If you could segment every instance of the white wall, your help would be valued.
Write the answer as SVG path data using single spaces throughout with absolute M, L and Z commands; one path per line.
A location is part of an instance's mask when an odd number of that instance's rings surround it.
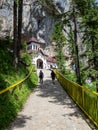
M 45 56 L 39 55 L 40 56 L 36 57 L 32 60 L 32 62 L 36 67 L 37 65 L 37 60 L 40 59 L 43 61 L 43 68 L 47 68 L 47 63 L 45 58 L 43 57 Z

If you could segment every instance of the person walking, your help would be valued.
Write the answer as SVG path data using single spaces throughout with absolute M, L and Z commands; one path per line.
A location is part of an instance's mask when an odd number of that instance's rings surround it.
M 51 76 L 53 84 L 55 84 L 55 82 L 54 81 L 56 76 L 55 75 L 54 71 L 52 69 L 51 74 Z
M 40 83 L 44 83 L 43 82 L 44 72 L 43 74 L 42 70 L 40 70 L 39 75 Z

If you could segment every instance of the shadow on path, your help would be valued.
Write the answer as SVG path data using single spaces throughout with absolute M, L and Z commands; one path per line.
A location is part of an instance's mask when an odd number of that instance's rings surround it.
M 37 95 L 45 98 L 46 97 L 51 97 L 49 101 L 50 103 L 54 103 L 60 105 L 65 105 L 63 106 L 71 109 L 74 109 L 75 110 L 74 113 L 69 113 L 69 116 L 73 116 L 80 117 L 81 116 L 80 112 L 81 114 L 81 110 L 79 113 L 79 108 L 75 106 L 77 105 L 71 100 L 71 99 L 66 92 L 61 86 L 56 79 L 55 84 L 53 84 L 51 80 L 45 80 L 44 83 L 38 86 L 38 90 L 36 90 L 41 92 L 41 93 Z
M 29 117 L 25 115 L 20 115 L 22 114 L 18 115 L 19 116 L 15 119 L 14 123 L 6 130 L 13 130 L 14 126 L 16 128 L 21 128 L 25 127 L 25 124 L 27 120 L 32 120 L 32 116 L 29 116 Z
M 49 99 L 53 99 L 48 101 L 51 103 L 54 103 L 60 105 L 64 105 L 64 107 L 66 107 L 68 109 L 72 109 L 75 111 L 71 112 L 70 112 L 66 114 L 65 114 L 61 116 L 65 116 L 63 117 L 67 116 L 71 118 L 72 117 L 81 118 L 86 121 L 89 126 L 90 126 L 92 130 L 96 130 L 95 129 L 93 125 L 92 126 L 89 120 L 86 116 L 76 104 L 66 92 L 63 88 L 56 79 L 55 82 L 55 84 L 53 84 L 51 80 L 45 80 L 44 83 L 39 85 L 38 88 L 40 91 L 42 93 L 37 95 L 45 98 L 46 97 L 52 97 Z

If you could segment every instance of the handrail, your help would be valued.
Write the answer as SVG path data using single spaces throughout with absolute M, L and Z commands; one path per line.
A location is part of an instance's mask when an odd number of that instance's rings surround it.
M 83 89 L 89 92 L 90 93 L 92 93 L 96 95 L 97 97 L 98 95 L 98 93 L 87 88 L 76 83 L 66 78 L 61 74 L 61 73 L 57 72 L 62 76 L 69 82 L 75 85 L 77 85 Z M 55 68 L 54 70 L 55 74 L 57 70 Z
M 0 91 L 0 94 L 2 94 L 11 89 L 14 88 L 26 80 L 30 75 L 33 69 L 33 67 L 32 67 L 28 75 L 23 79 L 13 85 L 10 86 Z
M 98 93 L 95 92 L 90 90 L 89 89 L 82 86 L 69 80 L 66 78 L 59 72 L 55 69 L 54 71 L 58 80 L 62 86 L 71 97 L 81 109 L 88 117 L 98 128 Z

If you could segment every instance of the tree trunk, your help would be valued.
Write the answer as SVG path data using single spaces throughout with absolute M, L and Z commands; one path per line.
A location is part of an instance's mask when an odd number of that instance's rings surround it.
M 92 47 L 93 59 L 94 68 L 96 68 L 96 58 L 94 52 L 95 54 L 95 45 L 93 36 L 91 37 L 92 41 Z
M 76 20 L 75 9 L 73 7 L 73 16 L 74 30 L 74 38 L 75 52 L 75 56 L 76 54 L 75 58 L 76 70 L 77 81 L 81 86 L 81 80 L 80 71 L 79 58 L 78 46 L 77 41 L 77 24 Z
M 23 5 L 23 0 L 19 0 L 18 14 L 18 59 L 20 56 L 20 50 L 22 45 L 21 41 L 21 37 L 22 27 L 22 19 Z
M 91 37 L 92 41 L 92 48 L 93 58 L 93 62 L 94 68 L 97 72 L 98 71 L 97 64 L 96 56 L 95 55 L 95 50 L 96 52 L 95 48 L 94 37 L 93 36 Z M 95 73 L 96 85 L 96 92 L 98 92 L 98 75 L 96 74 Z
M 14 35 L 14 40 L 13 38 L 14 46 L 14 66 L 15 70 L 16 70 L 18 66 L 18 62 L 17 49 L 17 5 L 15 1 L 14 0 L 13 13 L 13 25 L 14 31 L 13 29 L 14 33 L 13 31 Z

